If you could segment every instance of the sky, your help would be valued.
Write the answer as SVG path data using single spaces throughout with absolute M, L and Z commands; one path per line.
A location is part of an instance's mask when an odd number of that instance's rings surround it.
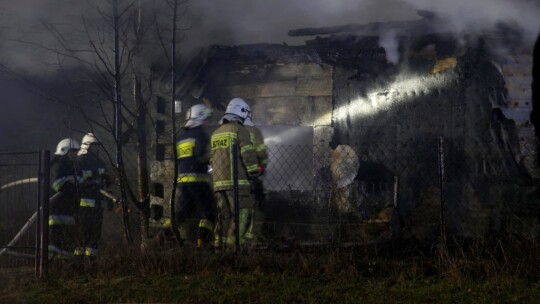
M 227 1 L 209 0 L 189 0 L 183 9 L 181 26 L 189 29 L 182 32 L 183 38 L 181 49 L 186 53 L 210 44 L 234 45 L 252 43 L 274 43 L 303 44 L 305 40 L 314 37 L 288 37 L 287 32 L 292 29 L 392 21 L 418 20 L 417 9 L 434 11 L 445 20 L 441 25 L 441 30 L 450 30 L 459 34 L 465 32 L 479 32 L 491 28 L 499 22 L 509 22 L 522 28 L 526 41 L 532 42 L 540 30 L 540 0 L 271 0 L 231 0 Z M 68 43 L 78 50 L 84 50 L 88 41 L 73 33 L 83 28 L 81 20 L 86 20 L 88 26 L 92 27 L 102 21 L 100 13 L 108 14 L 107 4 L 112 0 L 0 0 L 0 63 L 22 74 L 40 77 L 48 77 L 58 71 L 58 65 L 68 64 L 53 52 L 45 49 L 57 47 L 57 41 L 50 31 L 46 30 L 46 25 L 53 25 L 60 30 Z M 0 75 L 1 102 L 11 115 L 0 118 L 3 126 L 19 128 L 23 133 L 36 124 L 34 119 L 31 123 L 27 118 L 36 117 L 46 123 L 42 110 L 48 102 L 35 95 L 29 94 L 27 89 L 7 81 Z M 68 124 L 62 122 L 66 114 L 57 113 L 53 130 L 64 130 Z M 163 7 L 159 19 L 166 23 L 170 11 Z M 166 0 L 135 0 L 147 5 L 155 2 L 163 5 Z M 0 146 L 5 146 L 7 135 L 0 130 Z M 391 46 L 391 40 L 380 40 Z M 68 132 L 58 131 L 63 136 Z M 386 33 L 380 33 L 384 38 Z M 163 56 L 154 54 L 148 56 Z

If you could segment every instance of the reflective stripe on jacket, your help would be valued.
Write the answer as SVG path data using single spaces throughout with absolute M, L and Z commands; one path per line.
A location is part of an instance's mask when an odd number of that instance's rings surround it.
M 83 207 L 96 207 L 96 201 L 95 199 L 87 198 L 81 198 L 80 201 L 80 206 Z
M 52 184 L 52 188 L 55 192 L 59 192 L 66 183 L 71 183 L 75 184 L 77 177 L 73 176 L 63 176 L 54 180 Z
M 257 157 L 251 141 L 249 132 L 240 124 L 236 122 L 230 122 L 222 125 L 214 131 L 211 137 L 211 144 L 212 154 L 211 161 L 213 172 L 213 183 L 215 191 L 225 190 L 229 190 L 233 188 L 233 180 L 231 164 L 232 164 L 232 144 L 236 142 L 239 155 L 237 159 L 238 169 L 238 182 L 239 188 L 249 188 L 249 183 L 248 176 L 257 174 Z
M 63 215 L 51 215 L 49 216 L 49 220 L 48 222 L 49 226 L 58 225 L 74 225 L 75 223 L 75 219 L 73 216 Z

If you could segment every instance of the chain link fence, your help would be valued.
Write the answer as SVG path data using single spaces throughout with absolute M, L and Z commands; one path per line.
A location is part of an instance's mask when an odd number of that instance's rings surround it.
M 392 238 L 402 237 L 433 241 L 443 234 L 460 237 L 476 237 L 495 232 L 507 232 L 535 235 L 537 228 L 534 204 L 534 185 L 511 157 L 489 147 L 477 145 L 475 149 L 468 150 L 459 138 L 429 137 L 414 139 L 407 143 L 374 143 L 361 145 L 313 146 L 269 146 L 270 163 L 262 179 L 267 193 L 265 207 L 258 218 L 266 237 L 292 238 L 306 242 L 375 242 Z
M 471 238 L 506 232 L 529 236 L 538 235 L 537 187 L 520 162 L 522 152 L 506 140 L 508 133 L 502 132 L 497 121 L 492 121 L 483 136 L 476 132 L 449 131 L 440 135 L 435 132 L 403 133 L 406 127 L 399 127 L 383 132 L 381 128 L 371 128 L 369 136 L 363 133 L 349 138 L 342 133 L 335 142 L 350 142 L 355 144 L 312 145 L 298 139 L 299 144 L 274 144 L 275 140 L 268 140 L 269 164 L 261 179 L 265 190 L 265 202 L 255 212 L 257 232 L 263 242 L 325 243 L 332 242 L 346 243 L 375 242 L 404 237 L 432 242 L 440 238 L 443 233 L 451 236 Z M 172 158 L 153 172 L 153 182 L 161 182 L 166 186 L 172 179 Z M 165 188 L 163 204 L 165 218 L 170 214 L 167 209 L 169 190 Z

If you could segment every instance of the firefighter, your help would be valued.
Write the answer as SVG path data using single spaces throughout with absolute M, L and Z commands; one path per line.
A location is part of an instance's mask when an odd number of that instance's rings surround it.
M 268 153 L 266 145 L 264 143 L 264 139 L 262 133 L 258 128 L 254 126 L 251 115 L 245 119 L 244 124 L 245 128 L 249 131 L 251 142 L 255 150 L 257 158 L 258 174 L 261 177 L 264 173 L 268 164 Z M 256 206 L 250 210 L 250 220 L 247 227 L 242 227 L 242 229 L 246 229 L 246 233 L 242 233 L 246 242 L 251 242 L 255 237 L 253 232 L 255 208 L 262 212 L 264 204 L 264 190 L 262 182 L 260 179 L 252 179 L 251 190 L 256 202 Z
M 72 258 L 75 246 L 76 222 L 75 217 L 77 209 L 78 193 L 78 181 L 80 177 L 79 171 L 76 167 L 75 159 L 80 146 L 76 140 L 67 137 L 59 142 L 51 162 L 52 184 L 52 191 L 53 195 L 50 199 L 49 206 L 49 244 L 48 249 L 52 257 L 67 258 Z
M 186 114 L 186 121 L 183 129 L 177 140 L 176 146 L 177 158 L 177 180 L 175 204 L 175 219 L 179 225 L 183 224 L 194 209 L 198 209 L 200 218 L 199 219 L 197 235 L 197 248 L 201 249 L 210 241 L 214 227 L 214 216 L 215 202 L 212 193 L 208 171 L 210 156 L 209 137 L 204 128 L 207 121 L 211 116 L 212 110 L 208 107 L 202 104 L 197 104 L 192 106 Z
M 83 137 L 81 148 L 78 153 L 78 162 L 82 175 L 80 181 L 80 196 L 78 212 L 78 220 L 79 228 L 78 243 L 74 252 L 75 256 L 86 257 L 92 259 L 97 258 L 100 238 L 102 233 L 103 211 L 101 190 L 109 186 L 110 182 L 110 177 L 107 172 L 105 163 L 100 157 L 99 152 L 101 145 L 97 137 L 92 133 L 88 133 Z
M 237 148 L 236 160 L 238 176 L 238 196 L 239 220 L 240 227 L 246 227 L 250 219 L 250 210 L 255 204 L 250 188 L 251 180 L 257 178 L 258 172 L 257 160 L 255 150 L 251 142 L 250 135 L 243 125 L 246 118 L 250 116 L 251 110 L 248 104 L 242 98 L 235 98 L 230 101 L 220 122 L 221 126 L 212 133 L 211 140 L 211 146 L 212 152 L 211 163 L 213 171 L 213 183 L 218 209 L 218 224 L 216 230 L 215 247 L 229 249 L 235 244 L 235 213 L 233 185 L 233 161 L 232 148 L 234 143 Z M 245 238 L 240 235 L 240 242 Z

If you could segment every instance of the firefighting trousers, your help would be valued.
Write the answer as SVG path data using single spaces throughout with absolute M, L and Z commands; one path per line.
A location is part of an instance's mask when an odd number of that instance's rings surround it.
M 197 239 L 206 244 L 210 239 L 211 233 L 214 229 L 215 215 L 215 203 L 210 186 L 207 182 L 185 182 L 185 183 L 177 183 L 175 205 L 175 217 L 178 225 L 184 224 L 186 220 L 197 208 L 198 212 L 199 222 L 197 235 Z
M 232 190 L 227 190 L 223 191 L 215 191 L 218 214 L 216 224 L 214 246 L 219 247 L 229 247 L 234 246 L 236 238 L 234 195 Z M 252 221 L 253 209 L 255 201 L 249 190 L 240 189 L 238 194 L 239 214 L 239 228 L 240 244 L 244 246 L 251 237 L 248 233 L 250 225 Z
M 75 240 L 74 242 L 76 231 L 75 224 L 75 220 L 73 216 L 65 215 L 53 214 L 49 216 L 49 243 L 48 247 L 49 253 L 55 256 L 63 258 L 69 258 L 73 256 L 73 251 L 75 247 Z
M 77 246 L 74 252 L 75 256 L 81 256 L 96 257 L 98 254 L 98 248 L 102 233 L 103 213 L 103 208 L 99 207 L 81 206 L 78 212 L 78 225 Z
M 54 256 L 64 258 L 69 258 L 73 256 L 73 251 L 75 247 L 76 223 L 74 215 L 76 209 L 77 197 L 73 191 L 66 191 L 62 192 L 59 192 L 50 199 L 50 212 L 48 221 L 49 231 L 49 242 L 48 249 L 51 255 Z

